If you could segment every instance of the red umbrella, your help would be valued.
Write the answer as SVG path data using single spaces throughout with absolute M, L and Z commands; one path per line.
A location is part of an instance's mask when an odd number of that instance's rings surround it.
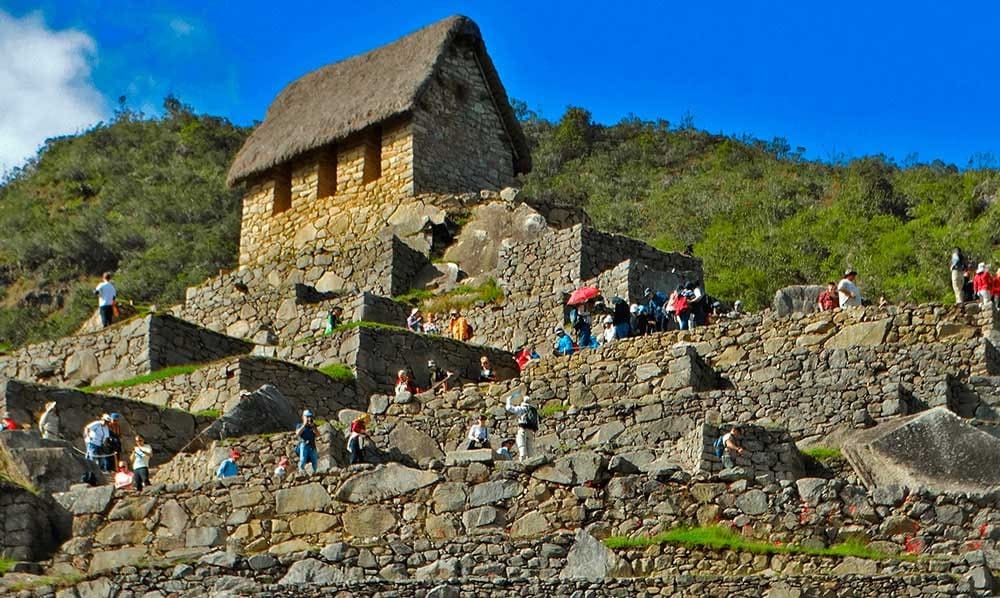
M 584 303 L 589 300 L 592 299 L 600 294 L 600 290 L 595 287 L 581 287 L 571 294 L 567 301 L 567 305 L 578 305 Z

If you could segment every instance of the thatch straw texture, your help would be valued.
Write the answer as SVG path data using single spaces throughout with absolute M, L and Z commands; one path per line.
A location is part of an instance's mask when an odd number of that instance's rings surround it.
M 453 16 L 428 26 L 396 41 L 363 54 L 318 69 L 289 84 L 269 107 L 264 121 L 255 129 L 237 155 L 229 171 L 227 183 L 232 186 L 305 153 L 345 138 L 370 126 L 411 111 L 434 74 L 440 59 L 447 48 L 458 39 L 472 43 L 512 143 L 518 172 L 529 172 L 531 167 L 530 154 L 524 137 L 493 64 L 486 51 L 478 26 L 465 16 Z

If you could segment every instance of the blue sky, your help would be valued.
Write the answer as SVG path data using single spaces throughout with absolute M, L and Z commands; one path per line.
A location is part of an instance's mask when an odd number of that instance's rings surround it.
M 916 153 L 923 162 L 938 158 L 964 167 L 974 154 L 1000 154 L 1000 80 L 997 76 L 1000 5 L 983 2 L 754 2 L 539 2 L 531 4 L 414 1 L 297 3 L 202 1 L 0 0 L 0 43 L 25 49 L 11 67 L 0 67 L 0 166 L 16 161 L 10 155 L 51 135 L 73 132 L 109 115 L 122 94 L 131 107 L 156 112 L 168 92 L 202 112 L 221 115 L 243 125 L 262 118 L 270 101 L 289 82 L 314 68 L 373 48 L 450 14 L 463 13 L 478 21 L 508 92 L 548 118 L 557 119 L 569 104 L 588 108 L 598 122 L 614 123 L 628 114 L 677 122 L 690 113 L 696 126 L 713 132 L 785 138 L 817 159 L 885 153 L 901 161 Z M 72 98 L 54 107 L 21 91 L 37 86 L 42 97 Z M 62 44 L 54 59 L 46 52 L 46 38 Z M 20 34 L 27 26 L 38 43 L 21 42 Z M 21 71 L 5 79 L 3 71 L 20 63 Z M 37 72 L 48 77 L 42 85 L 31 79 Z

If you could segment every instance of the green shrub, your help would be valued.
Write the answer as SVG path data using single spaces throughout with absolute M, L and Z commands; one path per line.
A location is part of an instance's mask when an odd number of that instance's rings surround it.
M 842 451 L 838 448 L 831 448 L 819 446 L 815 446 L 805 450 L 801 451 L 803 455 L 814 459 L 821 462 L 826 462 L 843 459 Z
M 354 373 L 351 367 L 347 365 L 339 363 L 334 363 L 317 369 L 321 372 L 337 382 L 352 382 L 355 378 Z

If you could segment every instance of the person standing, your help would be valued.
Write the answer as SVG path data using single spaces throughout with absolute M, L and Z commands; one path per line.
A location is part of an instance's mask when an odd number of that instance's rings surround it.
M 57 404 L 54 400 L 45 404 L 45 410 L 39 420 L 39 430 L 43 439 L 52 440 L 59 439 L 59 417 L 56 408 Z
M 302 422 L 296 426 L 296 433 L 298 440 L 298 444 L 297 451 L 299 456 L 298 471 L 305 471 L 305 465 L 310 462 L 313 468 L 312 473 L 317 473 L 318 463 L 318 452 L 316 444 L 317 427 L 314 422 L 314 418 L 313 413 L 309 410 L 304 410 L 302 414 Z
M 363 463 L 363 457 L 364 443 L 367 437 L 367 427 L 370 417 L 366 412 L 360 415 L 350 424 L 348 442 L 348 450 L 350 457 L 350 464 Z
M 984 263 L 979 263 L 973 281 L 973 290 L 975 294 L 980 300 L 984 308 L 989 307 L 992 301 L 992 281 L 988 266 Z
M 738 426 L 733 426 L 728 433 L 725 434 L 720 438 L 723 452 L 721 458 L 724 469 L 730 469 L 734 467 L 733 454 L 735 453 L 741 456 L 745 455 L 745 449 L 741 447 L 739 441 L 742 431 Z
M 950 263 L 950 271 L 952 287 L 955 297 L 956 304 L 961 304 L 963 300 L 964 271 L 966 267 L 964 256 L 959 248 L 955 247 L 952 253 Z
M 106 471 L 113 471 L 115 463 L 119 463 L 119 458 L 122 452 L 121 432 L 120 421 L 122 417 L 119 413 L 111 413 L 109 422 L 107 426 L 108 436 L 105 442 L 105 452 L 108 456 L 105 458 L 106 462 Z
M 837 294 L 837 286 L 835 282 L 831 281 L 827 283 L 827 288 L 819 293 L 817 305 L 819 311 L 830 311 L 836 309 L 838 306 L 839 302 Z
M 144 486 L 150 485 L 149 468 L 149 463 L 152 452 L 152 448 L 145 444 L 144 439 L 141 435 L 134 436 L 134 445 L 132 455 L 132 465 L 135 489 L 140 492 Z
M 466 319 L 462 316 L 458 310 L 453 309 L 450 313 L 451 317 L 448 328 L 448 335 L 455 340 L 463 341 L 467 341 L 472 337 L 471 329 Z
M 99 311 L 103 327 L 109 327 L 113 321 L 115 306 L 115 302 L 117 293 L 115 288 L 111 281 L 112 277 L 112 272 L 105 272 L 102 278 L 102 282 L 95 288 L 94 293 L 98 298 Z
M 419 308 L 413 307 L 407 319 L 406 324 L 408 330 L 419 333 L 423 332 L 423 320 L 420 313 Z
M 109 471 L 106 467 L 106 458 L 102 456 L 105 444 L 109 437 L 108 426 L 111 420 L 110 414 L 103 414 L 100 419 L 91 422 L 84 427 L 83 433 L 86 450 L 86 459 L 98 463 L 99 467 L 104 471 Z
M 539 426 L 539 415 L 537 409 L 530 403 L 530 396 L 524 396 L 519 405 L 513 405 L 512 399 L 522 393 L 518 390 L 506 398 L 506 411 L 518 416 L 518 431 L 515 438 L 516 445 L 518 450 L 519 460 L 523 462 L 534 456 L 534 438 Z
M 855 282 L 857 274 L 853 269 L 848 269 L 845 273 L 843 279 L 839 281 L 837 287 L 839 303 L 839 308 L 852 307 L 858 307 L 862 305 L 862 298 Z

